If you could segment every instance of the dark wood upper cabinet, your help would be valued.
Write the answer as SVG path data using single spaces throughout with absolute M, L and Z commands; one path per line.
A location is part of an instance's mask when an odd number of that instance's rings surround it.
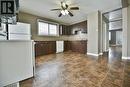
M 87 20 L 85 21 L 71 25 L 70 26 L 72 34 L 78 34 L 76 33 L 80 31 L 82 33 L 87 33 Z
M 71 35 L 71 28 L 70 30 L 69 26 L 65 25 L 60 25 L 59 27 L 60 35 Z
M 60 27 L 59 31 L 60 29 L 60 35 L 74 35 L 78 33 L 80 31 L 82 33 L 87 33 L 87 20 L 85 21 L 71 25 L 67 26 L 68 25 L 60 25 L 59 29 Z

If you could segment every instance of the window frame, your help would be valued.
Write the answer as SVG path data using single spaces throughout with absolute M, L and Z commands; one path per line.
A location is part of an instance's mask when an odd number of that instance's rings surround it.
M 59 24 L 55 22 L 45 21 L 46 20 L 37 19 L 37 32 L 38 36 L 59 36 Z M 47 23 L 48 25 L 48 35 L 43 35 L 39 34 L 39 22 Z M 56 25 L 57 29 L 56 33 L 57 31 L 57 34 L 56 35 L 52 34 L 50 34 L 50 30 L 49 25 L 52 25 L 50 24 L 55 25 Z

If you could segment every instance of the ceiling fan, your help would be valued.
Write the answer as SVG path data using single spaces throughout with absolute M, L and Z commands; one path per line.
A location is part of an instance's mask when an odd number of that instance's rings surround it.
M 51 9 L 51 11 L 55 11 L 59 10 L 60 12 L 61 13 L 57 16 L 60 17 L 63 15 L 70 15 L 71 17 L 74 16 L 72 12 L 69 11 L 72 10 L 79 10 L 79 7 L 69 7 L 65 2 L 61 2 L 61 8 L 55 9 Z

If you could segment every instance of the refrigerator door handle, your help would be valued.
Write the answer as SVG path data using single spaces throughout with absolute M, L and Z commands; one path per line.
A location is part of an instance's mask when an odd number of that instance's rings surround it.
M 7 36 L 4 34 L 0 33 L 0 36 Z

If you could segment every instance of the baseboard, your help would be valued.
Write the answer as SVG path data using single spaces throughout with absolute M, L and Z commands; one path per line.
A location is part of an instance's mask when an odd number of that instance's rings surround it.
M 130 57 L 122 57 L 122 59 L 130 59 Z
M 59 53 L 63 53 L 63 51 L 61 52 L 55 52 L 58 54 Z
M 7 86 L 4 87 L 21 87 L 19 85 L 19 81 L 18 83 L 14 83 Z
M 87 53 L 87 55 L 98 56 L 103 55 L 103 53 L 96 54 L 92 53 Z

